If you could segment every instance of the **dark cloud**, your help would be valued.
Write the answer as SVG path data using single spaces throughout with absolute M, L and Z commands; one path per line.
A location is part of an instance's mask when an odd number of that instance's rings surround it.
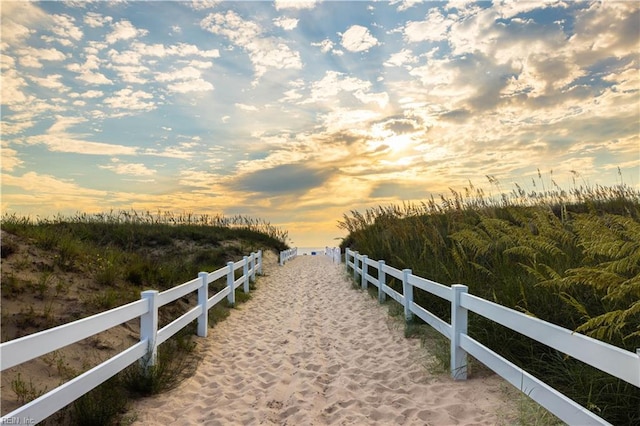
M 316 135 L 313 137 L 320 142 L 327 143 L 333 145 L 339 145 L 343 144 L 349 146 L 356 144 L 362 143 L 367 140 L 363 136 L 352 133 L 347 130 L 344 131 Z
M 439 114 L 439 118 L 450 121 L 461 123 L 467 121 L 471 116 L 471 112 L 466 109 L 458 109 L 449 111 Z
M 473 76 L 473 84 L 476 89 L 476 94 L 468 100 L 468 104 L 473 110 L 482 112 L 495 109 L 503 100 L 501 94 L 502 90 L 506 87 L 511 77 L 516 76 L 516 71 L 511 65 L 505 64 L 497 64 L 496 60 L 483 55 L 470 55 L 458 62 L 462 65 L 463 72 L 460 74 L 466 78 Z M 468 81 L 464 81 L 461 77 L 460 84 L 468 84 Z
M 233 189 L 243 191 L 278 195 L 282 194 L 303 193 L 311 189 L 322 185 L 330 176 L 331 170 L 320 170 L 301 164 L 285 164 L 282 165 L 249 173 L 238 177 L 231 185 Z
M 397 134 L 414 133 L 418 128 L 418 124 L 414 120 L 404 119 L 398 120 L 392 120 L 386 123 L 385 129 L 394 131 Z

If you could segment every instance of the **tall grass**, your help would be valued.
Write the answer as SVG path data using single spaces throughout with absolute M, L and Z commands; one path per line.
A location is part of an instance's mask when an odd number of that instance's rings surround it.
M 225 266 L 227 261 L 235 260 L 250 251 L 263 247 L 279 251 L 288 248 L 286 243 L 287 233 L 261 220 L 238 216 L 231 218 L 203 215 L 175 215 L 167 212 L 156 214 L 122 211 L 117 213 L 99 214 L 79 214 L 69 217 L 60 216 L 44 219 L 34 219 L 6 213 L 2 218 L 0 225 L 4 231 L 30 238 L 41 249 L 55 252 L 55 264 L 60 270 L 86 273 L 92 276 L 97 289 L 110 289 L 111 294 L 101 294 L 102 301 L 86 301 L 98 308 L 110 307 L 108 299 L 123 303 L 137 293 L 126 290 L 134 286 L 138 291 L 140 287 L 164 289 L 193 278 L 200 270 L 212 270 Z M 112 290 L 120 288 L 127 300 L 118 299 Z
M 631 351 L 640 348 L 640 192 L 623 185 L 612 187 L 575 187 L 570 191 L 563 191 L 554 184 L 549 190 L 528 193 L 518 187 L 511 192 L 492 197 L 471 185 L 462 192 L 451 190 L 451 196 L 416 204 L 381 206 L 343 216 L 340 226 L 350 232 L 342 245 L 399 268 L 411 268 L 415 274 L 446 284 L 464 283 L 471 293 Z M 640 420 L 640 389 L 601 372 L 476 315 L 470 315 L 470 335 L 614 424 L 638 424 Z M 415 301 L 448 321 L 450 306 L 416 289 Z M 499 185 L 495 178 L 489 177 L 491 185 Z
M 51 286 L 48 278 L 63 272 L 91 278 L 89 288 L 82 292 L 83 317 L 139 299 L 141 290 L 148 288 L 162 290 L 192 279 L 201 271 L 213 271 L 257 249 L 279 251 L 287 249 L 287 233 L 261 220 L 238 216 L 227 218 L 220 216 L 163 213 L 153 214 L 120 211 L 94 215 L 80 214 L 71 217 L 57 216 L 45 219 L 23 217 L 13 214 L 3 215 L 0 225 L 4 231 L 24 237 L 39 248 L 42 256 L 53 258 L 51 270 L 39 285 L 22 285 L 14 275 L 3 274 L 2 281 L 3 304 L 32 289 L 43 294 Z M 63 410 L 46 420 L 44 424 L 112 424 L 123 419 L 129 399 L 169 390 L 195 371 L 200 357 L 191 338 L 196 333 L 193 323 L 161 345 L 158 350 L 159 364 L 150 368 L 142 368 L 136 363 L 85 395 Z M 184 297 L 161 308 L 159 322 L 161 328 L 191 307 Z M 18 377 L 15 381 L 16 394 L 32 400 L 37 390 Z M 226 318 L 231 307 L 220 304 L 209 311 L 210 326 Z M 16 336 L 1 335 L 3 341 L 41 330 L 40 321 L 19 329 Z M 17 244 L 2 240 L 3 263 L 18 251 Z M 210 292 L 217 292 L 226 285 L 226 277 L 210 284 Z M 237 292 L 236 304 L 244 303 L 249 296 Z M 46 323 L 48 328 L 68 319 L 61 317 Z
M 158 231 L 173 226 L 185 230 L 186 235 L 198 227 L 215 230 L 214 234 L 223 239 L 229 235 L 240 236 L 246 235 L 256 237 L 258 233 L 266 240 L 274 240 L 285 246 L 288 238 L 288 231 L 279 228 L 262 219 L 239 215 L 228 217 L 218 214 L 212 215 L 208 214 L 178 213 L 167 211 L 153 213 L 149 211 L 139 212 L 132 210 L 120 210 L 94 214 L 80 213 L 70 216 L 58 215 L 48 218 L 31 217 L 5 213 L 2 218 L 2 226 L 8 230 L 34 225 L 47 226 L 62 226 L 66 224 L 83 225 L 88 234 L 92 235 L 106 229 L 120 231 L 113 235 L 105 234 L 105 238 L 122 245 L 139 243 L 151 234 L 160 239 L 159 243 L 165 241 Z M 57 237 L 51 236 L 54 240 L 50 243 L 57 243 Z M 148 231 L 141 234 L 140 231 Z

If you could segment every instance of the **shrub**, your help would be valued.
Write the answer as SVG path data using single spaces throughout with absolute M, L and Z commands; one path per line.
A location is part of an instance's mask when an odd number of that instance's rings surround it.
M 340 223 L 350 233 L 341 244 L 375 259 L 382 259 L 398 269 L 411 268 L 414 274 L 445 284 L 463 283 L 468 286 L 470 293 L 631 351 L 640 345 L 640 192 L 623 186 L 609 188 L 598 187 L 572 191 L 572 199 L 563 191 L 530 194 L 529 199 L 522 191 L 494 200 L 483 198 L 481 190 L 474 196 L 465 196 L 452 190 L 454 199 L 443 198 L 439 205 L 433 199 L 422 204 L 371 208 L 362 213 L 354 211 Z M 640 421 L 640 389 L 605 374 L 594 372 L 574 360 L 558 355 L 555 351 L 477 315 L 469 314 L 469 335 L 615 424 L 635 424 Z M 414 301 L 448 322 L 450 306 L 416 288 Z M 387 285 L 401 292 L 401 284 L 391 279 Z
M 157 360 L 154 366 L 146 366 L 147 359 L 132 365 L 123 372 L 122 377 L 125 387 L 135 394 L 145 396 L 156 394 L 174 388 L 181 382 L 195 373 L 200 360 L 199 356 L 195 352 L 195 344 L 192 339 L 195 332 L 194 324 L 184 328 L 159 346 L 157 350 Z

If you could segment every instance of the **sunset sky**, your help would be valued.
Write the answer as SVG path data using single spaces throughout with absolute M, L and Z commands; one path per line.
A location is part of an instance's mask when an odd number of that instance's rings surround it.
M 345 235 L 335 224 L 349 210 L 437 196 L 472 185 L 492 189 L 486 176 L 494 176 L 507 191 L 515 184 L 531 191 L 540 171 L 548 186 L 552 179 L 567 191 L 577 184 L 627 185 L 640 189 L 640 2 L 463 2 L 424 2 L 420 1 L 228 2 L 9 2 L 1 1 L 2 211 L 34 216 L 124 210 L 238 214 L 262 218 L 289 231 L 294 246 L 338 245 L 334 238 Z

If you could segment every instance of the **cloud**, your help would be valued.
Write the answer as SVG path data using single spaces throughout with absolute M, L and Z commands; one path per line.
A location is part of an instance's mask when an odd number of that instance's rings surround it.
M 212 33 L 222 35 L 226 37 L 233 42 L 241 46 L 246 48 L 261 35 L 261 30 L 258 24 L 248 21 L 243 20 L 236 12 L 230 10 L 225 13 L 213 13 L 209 15 L 201 21 L 201 27 L 206 30 Z
M 212 62 L 208 61 L 207 61 L 192 60 L 188 62 L 188 65 L 199 69 L 209 69 L 213 66 Z
M 218 49 L 202 50 L 196 45 L 185 43 L 179 43 L 165 47 L 163 44 L 147 44 L 137 41 L 131 42 L 131 50 L 142 56 L 148 56 L 162 58 L 169 56 L 187 57 L 188 56 L 198 56 L 204 58 L 216 58 L 220 57 L 220 53 Z
M 52 18 L 54 22 L 55 26 L 52 28 L 52 32 L 59 37 L 66 39 L 70 39 L 77 42 L 83 38 L 83 33 L 74 23 L 76 19 L 68 15 L 53 15 Z
M 259 110 L 258 109 L 256 106 L 252 105 L 248 105 L 240 103 L 236 103 L 235 106 L 239 109 L 243 110 L 244 111 L 250 111 L 254 112 Z
M 105 41 L 109 44 L 112 44 L 122 40 L 128 40 L 147 35 L 148 31 L 144 29 L 139 29 L 134 27 L 132 23 L 126 20 L 123 20 L 112 24 L 112 32 L 106 35 Z
M 385 198 L 395 200 L 413 200 L 424 199 L 428 196 L 428 192 L 424 188 L 411 183 L 387 182 L 381 182 L 375 184 L 369 193 L 369 197 L 374 198 Z
M 114 49 L 108 51 L 108 55 L 112 63 L 118 64 L 133 65 L 137 65 L 141 63 L 142 55 L 138 52 L 131 50 L 124 51 L 120 52 Z
M 380 119 L 381 114 L 375 111 L 364 109 L 336 108 L 324 114 L 318 114 L 319 121 L 328 133 L 340 133 L 349 129 L 352 133 L 361 132 L 368 135 L 369 127 L 371 122 Z
M 2 25 L 0 25 L 0 31 L 2 42 L 11 45 L 19 44 L 26 39 L 32 34 L 36 32 L 38 27 L 51 24 L 52 18 L 33 2 L 2 2 L 0 10 Z
M 403 1 L 393 0 L 395 1 L 390 1 L 390 4 L 395 4 L 400 3 L 400 4 L 397 9 L 400 12 L 408 10 L 410 8 L 414 7 L 415 5 L 423 3 L 426 0 L 401 0 Z
M 354 93 L 354 96 L 363 103 L 365 104 L 369 103 L 373 103 L 377 104 L 381 108 L 385 108 L 389 102 L 389 97 L 386 92 L 376 93 L 369 93 L 359 90 Z
M 366 51 L 372 47 L 378 45 L 379 41 L 373 36 L 367 28 L 359 25 L 352 25 L 342 36 L 341 45 L 347 50 L 353 52 L 359 52 Z
M 146 149 L 143 153 L 144 155 L 162 157 L 187 160 L 194 158 L 199 155 L 202 155 L 199 144 L 192 142 L 184 142 L 177 145 L 165 147 L 161 150 L 151 149 Z
M 139 84 L 145 84 L 149 80 L 142 75 L 147 74 L 151 71 L 146 66 L 134 65 L 109 65 L 108 68 L 113 70 L 117 72 L 121 82 L 132 84 L 132 83 Z
M 318 47 L 320 47 L 322 53 L 326 53 L 332 49 L 334 47 L 334 43 L 330 40 L 329 39 L 325 39 L 325 40 L 315 43 L 311 43 L 311 46 Z
M 2 179 L 3 186 L 17 187 L 23 189 L 26 194 L 34 194 L 25 197 L 13 196 L 8 197 L 8 194 L 3 194 L 3 198 L 7 197 L 11 199 L 15 198 L 33 206 L 38 206 L 45 202 L 48 206 L 67 209 L 71 206 L 86 206 L 86 203 L 90 198 L 92 202 L 95 197 L 103 197 L 107 195 L 105 191 L 93 190 L 81 187 L 72 180 L 63 180 L 50 175 L 41 174 L 36 172 L 31 171 L 19 176 L 15 176 L 3 174 Z M 14 204 L 10 200 L 7 204 Z M 8 202 L 4 198 L 3 202 Z
M 292 50 L 282 41 L 276 38 L 263 36 L 260 26 L 254 22 L 243 20 L 235 11 L 228 11 L 224 13 L 214 13 L 209 15 L 201 21 L 201 27 L 209 32 L 227 37 L 231 41 L 241 47 L 248 53 L 255 70 L 255 78 L 259 79 L 270 69 L 302 69 L 302 64 L 299 53 Z
M 167 86 L 168 90 L 172 92 L 179 93 L 187 93 L 194 92 L 199 93 L 214 90 L 214 86 L 209 82 L 202 79 L 193 79 L 179 82 L 171 83 Z
M 31 120 L 32 116 L 30 114 L 25 117 L 20 117 L 12 116 L 10 121 L 6 121 L 4 120 L 0 122 L 0 127 L 2 135 L 6 136 L 19 134 L 26 130 L 30 128 L 35 124 L 33 120 Z
M 575 33 L 570 38 L 568 48 L 575 49 L 575 57 L 579 64 L 584 66 L 589 63 L 593 63 L 607 57 L 614 55 L 619 57 L 629 55 L 631 51 L 637 53 L 639 46 L 639 38 L 638 21 L 640 17 L 640 10 L 635 2 L 609 2 L 601 4 L 592 3 L 586 8 L 582 9 L 576 13 L 575 25 L 574 29 Z
M 202 73 L 199 69 L 192 67 L 186 67 L 181 69 L 166 73 L 160 73 L 156 75 L 156 81 L 163 82 L 173 81 L 178 80 L 188 80 L 200 78 Z
M 366 91 L 370 89 L 371 83 L 355 77 L 351 77 L 343 73 L 332 71 L 326 71 L 325 76 L 320 80 L 312 83 L 311 92 L 309 98 L 305 103 L 324 101 L 333 99 L 341 92 L 345 92 Z
M 145 176 L 151 176 L 155 174 L 156 170 L 148 168 L 145 164 L 141 163 L 124 163 L 116 158 L 112 158 L 110 164 L 104 165 L 98 165 L 99 168 L 112 171 L 113 172 L 120 175 Z
M 198 11 L 203 10 L 215 8 L 216 6 L 222 2 L 222 0 L 194 0 L 188 3 L 191 8 Z
M 297 26 L 299 21 L 300 20 L 292 18 L 280 17 L 273 20 L 274 24 L 279 27 L 287 31 L 295 29 Z
M 8 147 L 4 142 L 0 151 L 2 170 L 6 172 L 11 172 L 22 166 L 24 162 L 20 159 L 17 151 Z M 4 134 L 4 123 L 2 129 Z
M 62 61 L 66 59 L 65 54 L 54 48 L 42 49 L 27 47 L 29 48 L 22 48 L 17 50 L 18 56 L 18 60 L 22 66 L 26 67 L 39 68 L 43 66 L 40 61 Z
M 275 0 L 274 5 L 276 10 L 291 9 L 300 10 L 307 9 L 311 9 L 315 8 L 318 2 L 314 0 L 309 1 L 299 0 Z
M 86 60 L 83 64 L 73 63 L 67 65 L 66 67 L 68 70 L 79 74 L 76 78 L 88 84 L 99 85 L 113 85 L 114 83 L 103 74 L 94 70 L 99 70 L 102 61 L 96 54 L 86 54 Z
M 24 105 L 28 100 L 27 96 L 24 94 L 23 89 L 28 86 L 26 80 L 19 75 L 17 71 L 13 68 L 6 69 L 4 66 L 5 64 L 5 58 L 10 58 L 5 55 L 2 56 L 3 62 L 2 83 L 0 86 L 1 94 L 0 101 L 2 105 Z
M 156 81 L 163 82 L 170 82 L 167 86 L 168 90 L 177 93 L 183 93 L 209 91 L 214 90 L 214 86 L 201 78 L 202 72 L 200 69 L 190 66 L 167 73 L 161 73 L 156 76 Z
M 154 102 L 148 101 L 153 99 L 153 95 L 149 93 L 139 90 L 135 91 L 130 88 L 125 88 L 113 93 L 113 95 L 104 99 L 103 103 L 116 110 L 124 110 L 125 113 L 129 113 L 154 110 L 156 106 Z
M 82 71 L 79 76 L 75 77 L 79 80 L 83 81 L 88 84 L 93 85 L 110 85 L 114 84 L 112 80 L 108 79 L 104 74 L 96 72 L 86 71 Z
M 136 147 L 89 141 L 67 131 L 72 127 L 84 123 L 86 119 L 79 117 L 56 116 L 56 122 L 47 130 L 45 134 L 30 136 L 23 139 L 24 143 L 31 145 L 41 144 L 46 146 L 50 151 L 81 154 L 88 155 L 135 155 L 137 151 Z
M 79 139 L 74 135 L 63 133 L 57 134 L 47 134 L 27 137 L 25 141 L 29 145 L 41 144 L 46 146 L 50 151 L 91 155 L 134 155 L 138 151 L 135 147 L 105 143 L 96 142 Z
M 429 12 L 425 21 L 411 21 L 406 24 L 403 30 L 404 37 L 406 41 L 411 43 L 427 41 L 436 41 L 445 40 L 452 24 L 455 22 L 452 18 L 444 16 L 439 9 L 433 7 Z
M 69 94 L 70 97 L 75 98 L 79 97 L 87 99 L 93 99 L 98 98 L 104 96 L 104 92 L 97 90 L 88 90 L 88 91 L 81 93 L 73 93 Z
M 392 67 L 400 67 L 406 64 L 414 64 L 418 62 L 418 58 L 414 56 L 411 50 L 403 48 L 401 51 L 392 54 L 388 60 L 384 62 L 383 66 Z
M 246 191 L 251 193 L 255 192 L 274 195 L 285 194 L 299 194 L 323 184 L 330 177 L 330 171 L 325 169 L 316 169 L 303 164 L 283 164 L 271 168 L 250 172 L 239 176 L 232 181 L 229 185 L 235 190 Z
M 309 96 L 299 103 L 301 104 L 330 102 L 335 104 L 336 99 L 346 104 L 353 103 L 352 100 L 356 99 L 362 103 L 376 103 L 380 108 L 384 108 L 389 102 L 389 97 L 386 92 L 374 93 L 370 92 L 371 82 L 348 76 L 348 75 L 334 71 L 327 71 L 322 79 L 312 83 Z M 295 99 L 297 91 L 289 94 L 288 99 Z M 345 96 L 350 93 L 352 96 Z
M 101 27 L 112 22 L 113 18 L 109 16 L 104 16 L 98 13 L 92 12 L 87 12 L 84 16 L 84 23 L 93 28 Z
M 30 77 L 31 80 L 35 82 L 42 87 L 50 89 L 54 89 L 62 92 L 70 90 L 69 88 L 64 85 L 61 81 L 63 75 L 57 74 L 51 74 L 46 77 L 42 78 L 36 77 Z

